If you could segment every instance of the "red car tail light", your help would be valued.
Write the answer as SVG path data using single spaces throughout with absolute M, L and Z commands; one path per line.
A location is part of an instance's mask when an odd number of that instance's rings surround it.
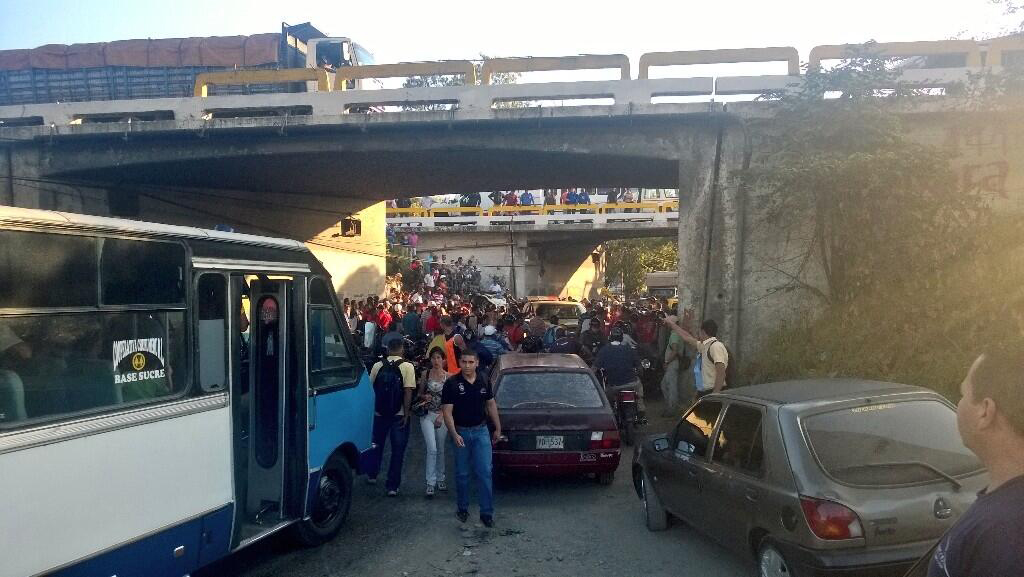
M 590 450 L 595 450 L 614 449 L 620 447 L 620 438 L 618 430 L 612 431 L 595 431 L 591 433 Z
M 801 496 L 800 500 L 805 517 L 812 532 L 822 540 L 840 540 L 863 537 L 862 525 L 856 513 L 847 507 L 837 502 Z
M 618 397 L 619 401 L 624 402 L 636 402 L 636 392 L 632 390 L 623 390 L 618 392 Z

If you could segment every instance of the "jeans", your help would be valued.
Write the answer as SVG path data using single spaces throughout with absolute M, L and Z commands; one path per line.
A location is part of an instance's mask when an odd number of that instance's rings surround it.
M 492 449 L 490 431 L 486 425 L 480 425 L 475 427 L 457 428 L 457 432 L 463 439 L 465 447 L 455 447 L 455 460 L 457 505 L 458 511 L 468 511 L 469 503 L 469 480 L 471 471 L 476 478 L 481 515 L 493 515 Z
M 671 412 L 675 410 L 679 404 L 679 383 L 680 377 L 679 364 L 678 360 L 674 360 L 665 366 L 664 374 L 660 384 L 661 391 L 666 404 L 666 412 Z
M 442 423 L 440 427 L 435 427 L 435 421 L 439 418 L 440 412 L 429 412 L 424 416 L 419 418 L 421 431 L 423 435 L 426 447 L 426 485 L 435 487 L 438 482 L 444 482 L 446 477 L 445 472 L 445 444 L 447 437 L 447 427 Z
M 390 438 L 391 446 L 391 453 L 385 488 L 389 491 L 397 491 L 401 484 L 401 477 L 405 451 L 408 443 L 410 428 L 408 424 L 402 426 L 402 416 L 384 417 L 375 414 L 373 423 L 372 440 L 373 446 L 367 464 L 367 473 L 370 479 L 376 479 L 379 474 L 385 442 Z

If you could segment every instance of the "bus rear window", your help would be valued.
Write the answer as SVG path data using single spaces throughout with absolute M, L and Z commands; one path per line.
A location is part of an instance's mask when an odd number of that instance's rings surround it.
M 939 472 L 956 477 L 978 471 L 983 468 L 975 455 L 964 446 L 958 434 L 955 411 L 941 402 L 925 400 L 877 404 L 818 414 L 802 420 L 812 450 L 827 473 L 841 483 L 868 486 L 891 486 L 931 482 L 942 478 Z
M 5 230 L 0 232 L 0 308 L 16 309 L 97 306 L 97 239 L 90 237 Z

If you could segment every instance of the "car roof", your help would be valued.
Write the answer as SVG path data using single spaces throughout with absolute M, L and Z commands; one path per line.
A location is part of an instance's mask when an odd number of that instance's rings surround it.
M 572 354 L 548 353 L 507 353 L 498 357 L 497 366 L 499 371 L 514 369 L 567 369 L 574 370 L 587 369 L 588 367 L 579 356 Z
M 850 400 L 864 397 L 908 393 L 931 392 L 925 388 L 909 385 L 863 379 L 847 378 L 817 378 L 776 382 L 726 389 L 722 394 L 735 398 L 745 398 L 763 403 L 782 405 Z

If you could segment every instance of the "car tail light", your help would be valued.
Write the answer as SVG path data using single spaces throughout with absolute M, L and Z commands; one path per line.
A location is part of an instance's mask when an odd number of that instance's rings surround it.
M 847 507 L 836 502 L 800 496 L 801 504 L 805 517 L 812 532 L 822 540 L 839 540 L 863 537 L 862 525 L 856 513 Z
M 618 392 L 618 399 L 623 402 L 636 402 L 636 392 L 632 390 L 623 390 Z
M 591 433 L 590 450 L 598 450 L 620 448 L 620 438 L 618 430 L 613 431 L 595 431 Z

